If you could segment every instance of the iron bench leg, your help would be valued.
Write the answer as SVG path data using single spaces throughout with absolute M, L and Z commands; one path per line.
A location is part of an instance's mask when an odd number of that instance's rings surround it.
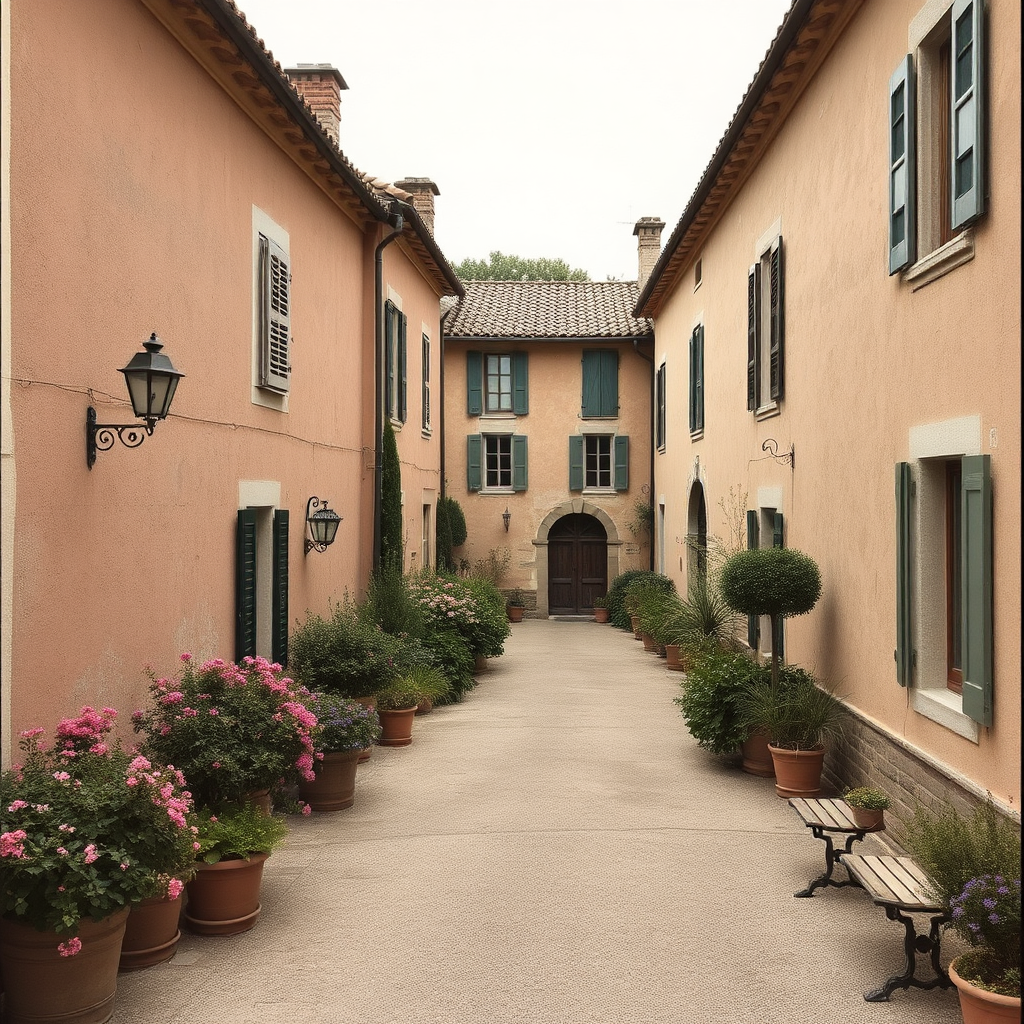
M 873 1002 L 888 1001 L 891 993 L 898 988 L 907 989 L 912 986 L 923 989 L 930 989 L 936 987 L 948 988 L 953 984 L 940 964 L 941 925 L 948 919 L 944 914 L 931 918 L 931 927 L 928 935 L 917 935 L 913 919 L 900 913 L 895 906 L 885 905 L 887 919 L 902 922 L 905 928 L 904 946 L 906 958 L 904 973 L 892 977 L 881 987 L 864 994 L 864 1000 Z M 931 953 L 930 958 L 935 977 L 927 982 L 915 978 L 916 957 L 918 953 Z
M 841 863 L 842 855 L 851 853 L 853 843 L 863 839 L 865 833 L 853 833 L 848 836 L 843 850 L 836 851 L 830 834 L 824 833 L 820 827 L 812 826 L 812 834 L 825 843 L 826 850 L 825 854 L 826 870 L 823 874 L 814 880 L 804 889 L 795 893 L 795 897 L 800 898 L 811 897 L 816 888 L 829 886 L 840 887 L 859 884 L 851 878 L 843 881 L 836 881 L 831 878 L 836 862 Z

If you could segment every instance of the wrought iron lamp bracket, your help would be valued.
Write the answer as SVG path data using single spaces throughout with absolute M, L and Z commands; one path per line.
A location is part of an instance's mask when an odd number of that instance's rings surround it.
M 789 464 L 791 468 L 795 468 L 795 447 L 792 443 L 789 451 L 780 455 L 778 452 L 778 443 L 772 438 L 767 438 L 762 445 L 762 451 L 768 452 L 769 456 L 777 462 L 785 464 Z
M 147 419 L 144 423 L 122 424 L 98 424 L 96 409 L 90 405 L 87 410 L 86 441 L 87 466 L 91 469 L 96 461 L 97 451 L 109 451 L 114 445 L 116 437 L 127 448 L 138 448 L 147 437 L 153 435 L 156 419 Z

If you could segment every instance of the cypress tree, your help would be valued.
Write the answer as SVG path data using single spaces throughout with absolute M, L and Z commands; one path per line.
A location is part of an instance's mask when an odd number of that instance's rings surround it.
M 381 565 L 382 569 L 397 568 L 400 572 L 403 567 L 403 529 L 401 499 L 401 472 L 396 439 L 391 423 L 387 422 L 384 427 L 382 458 L 381 537 Z

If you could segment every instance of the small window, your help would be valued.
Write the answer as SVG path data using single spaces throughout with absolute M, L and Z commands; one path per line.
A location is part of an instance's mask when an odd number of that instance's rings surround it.
M 290 390 L 290 287 L 291 281 L 290 260 L 284 248 L 262 232 L 259 236 L 257 295 L 259 304 L 258 332 L 259 358 L 259 387 L 282 394 Z
M 485 487 L 490 488 L 512 488 L 512 435 L 485 435 L 484 439 L 485 451 Z
M 784 396 L 784 274 L 782 238 L 778 235 L 748 272 L 748 346 L 747 377 L 747 409 L 756 413 L 771 411 Z
M 656 379 L 656 420 L 655 424 L 656 436 L 656 446 L 660 451 L 664 451 L 666 444 L 666 364 L 662 363 L 658 369 Z
M 689 429 L 692 436 L 700 436 L 704 431 L 704 332 L 703 325 L 698 325 L 692 332 L 689 345 Z
M 585 435 L 585 487 L 590 488 L 599 488 L 610 489 L 612 485 L 612 435 Z
M 386 352 L 385 381 L 385 406 L 392 421 L 399 423 L 405 423 L 407 408 L 407 354 L 406 347 L 407 319 L 400 309 L 389 299 L 385 304 L 385 344 Z
M 495 355 L 487 354 L 486 359 L 486 412 L 513 412 L 512 391 L 512 355 Z

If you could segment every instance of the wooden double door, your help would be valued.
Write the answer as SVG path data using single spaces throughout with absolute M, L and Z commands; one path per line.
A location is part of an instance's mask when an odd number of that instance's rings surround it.
M 550 530 L 548 538 L 548 605 L 550 614 L 584 614 L 592 611 L 594 598 L 605 594 L 607 587 L 607 534 L 600 522 L 592 516 L 584 514 L 570 514 L 559 519 Z

